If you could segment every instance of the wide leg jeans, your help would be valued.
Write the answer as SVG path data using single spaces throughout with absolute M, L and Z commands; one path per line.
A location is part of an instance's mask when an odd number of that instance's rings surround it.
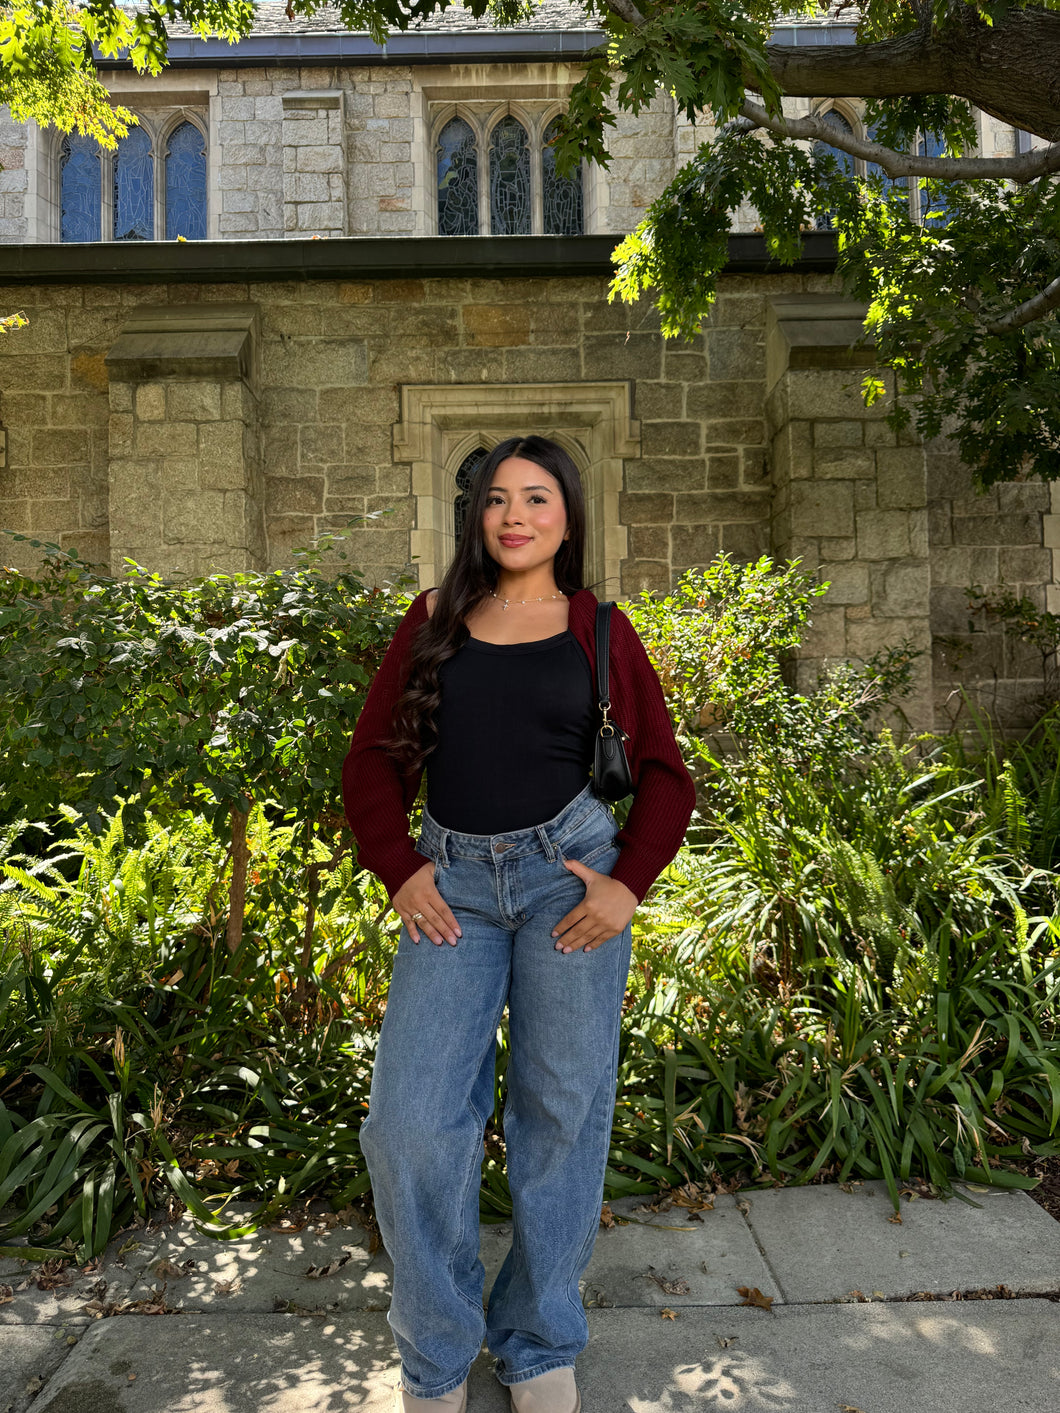
M 402 1364 L 402 1387 L 419 1398 L 438 1398 L 463 1383 L 485 1337 L 501 1382 L 510 1385 L 573 1363 L 587 1341 L 587 1322 L 577 1288 L 598 1228 L 614 1104 L 621 1015 L 631 948 L 630 927 L 590 953 L 557 951 L 551 929 L 584 895 L 584 885 L 563 864 L 571 858 L 609 874 L 617 858 L 615 817 L 587 788 L 553 819 L 535 827 L 490 837 L 445 830 L 425 813 L 418 850 L 434 862 L 437 885 L 463 930 L 456 947 L 401 935 L 372 1080 L 369 1115 L 360 1129 L 382 1238 L 395 1266 L 390 1322 Z M 483 1311 L 484 1269 L 480 1261 L 478 1200 L 485 1123 L 493 1108 L 496 1033 L 506 1003 L 509 1011 L 510 1050 L 504 1132 L 513 1208 L 513 1243 Z

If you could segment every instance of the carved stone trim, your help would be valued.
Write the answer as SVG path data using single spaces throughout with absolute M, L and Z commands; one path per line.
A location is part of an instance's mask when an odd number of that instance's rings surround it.
M 546 384 L 402 385 L 401 418 L 393 427 L 394 460 L 411 464 L 416 516 L 410 547 L 422 587 L 434 586 L 440 579 L 454 551 L 453 507 L 456 497 L 456 472 L 465 456 L 478 445 L 490 449 L 507 437 L 534 433 L 554 439 L 570 453 L 582 474 L 587 506 L 587 582 L 601 597 L 616 595 L 620 588 L 620 566 L 627 553 L 626 528 L 619 523 L 619 497 L 623 483 L 623 458 L 640 455 L 639 423 L 632 418 L 631 387 L 626 381 L 611 383 Z

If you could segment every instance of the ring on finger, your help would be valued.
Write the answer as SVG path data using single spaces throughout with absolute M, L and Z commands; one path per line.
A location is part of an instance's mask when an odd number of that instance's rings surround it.
M 411 915 L 411 921 L 416 922 L 422 920 L 423 916 L 423 912 L 416 912 Z

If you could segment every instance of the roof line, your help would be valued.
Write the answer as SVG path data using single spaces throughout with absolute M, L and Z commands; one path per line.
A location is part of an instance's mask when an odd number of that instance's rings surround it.
M 0 272 L 0 285 L 27 284 L 142 283 L 395 279 L 540 276 L 561 277 L 610 276 L 615 272 L 610 256 L 620 237 L 608 235 L 581 236 L 363 237 L 303 239 L 4 244 Z M 836 242 L 832 232 L 804 234 L 801 258 L 791 267 L 770 260 L 761 234 L 731 234 L 727 272 L 735 274 L 828 273 L 836 267 Z
M 306 65 L 329 64 L 388 66 L 445 62 L 488 63 L 511 57 L 524 62 L 564 60 L 580 61 L 607 40 L 602 32 L 592 30 L 548 31 L 514 30 L 395 33 L 381 47 L 364 33 L 310 32 L 252 34 L 231 45 L 217 38 L 171 37 L 168 44 L 168 66 L 172 68 L 208 66 L 225 67 L 253 67 L 285 61 Z M 855 39 L 855 26 L 794 25 L 775 30 L 771 41 L 789 45 L 852 44 Z M 128 58 L 95 56 L 99 69 L 129 69 Z

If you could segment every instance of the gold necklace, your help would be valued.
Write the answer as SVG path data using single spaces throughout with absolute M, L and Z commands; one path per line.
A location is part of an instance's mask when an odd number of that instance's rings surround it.
M 500 596 L 493 591 L 489 591 L 492 597 L 502 603 L 502 611 L 507 611 L 510 603 L 516 603 L 522 605 L 532 602 L 540 602 L 548 600 L 565 599 L 567 596 L 561 593 L 543 596 L 536 598 L 517 600 L 506 598 L 502 601 Z

